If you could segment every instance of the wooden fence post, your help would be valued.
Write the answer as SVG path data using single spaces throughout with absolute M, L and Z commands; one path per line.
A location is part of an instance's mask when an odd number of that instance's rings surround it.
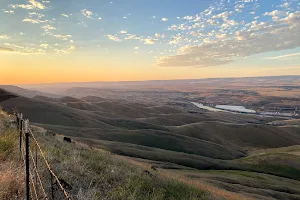
M 26 199 L 29 200 L 30 200 L 30 179 L 29 175 L 30 177 L 29 166 L 29 121 L 28 119 L 24 121 L 25 137 L 26 149 L 25 147 L 26 151 Z
M 22 155 L 22 136 L 23 132 L 22 134 L 23 124 L 23 114 L 21 113 L 22 114 L 18 114 L 18 129 L 20 134 L 19 138 L 20 142 L 19 140 L 20 146 L 20 158 Z

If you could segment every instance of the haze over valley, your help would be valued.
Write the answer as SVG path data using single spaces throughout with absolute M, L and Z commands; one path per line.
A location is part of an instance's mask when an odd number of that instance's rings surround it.
M 9 112 L 15 107 L 27 116 L 34 125 L 44 128 L 52 132 L 62 134 L 75 140 L 98 148 L 105 149 L 113 153 L 129 157 L 137 162 L 150 164 L 157 169 L 166 170 L 166 174 L 175 173 L 187 179 L 207 184 L 217 188 L 240 193 L 248 197 L 266 198 L 275 197 L 297 199 L 300 194 L 299 187 L 291 182 L 300 180 L 300 169 L 298 164 L 300 139 L 299 96 L 300 76 L 283 76 L 281 77 L 269 77 L 222 79 L 133 82 L 105 83 L 82 83 L 62 84 L 61 88 L 51 84 L 43 85 L 24 85 L 23 88 L 15 86 L 1 86 L 1 106 L 4 110 Z M 275 189 L 275 182 L 262 182 L 251 175 L 259 177 L 267 177 L 271 179 L 283 179 L 291 184 L 288 192 Z M 259 186 L 248 185 L 241 179 L 235 180 L 234 176 L 243 176 L 244 172 L 249 174 L 248 181 Z M 208 109 L 197 106 L 195 102 L 204 106 L 212 109 Z M 222 107 L 214 105 L 228 105 Z M 265 193 L 266 187 L 270 191 Z M 239 181 L 233 184 L 232 180 Z

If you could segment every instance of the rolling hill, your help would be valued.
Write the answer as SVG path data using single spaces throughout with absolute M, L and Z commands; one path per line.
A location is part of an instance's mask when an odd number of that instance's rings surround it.
M 82 97 L 82 95 L 61 97 L 39 96 L 27 97 L 0 89 L 0 105 L 4 110 L 9 112 L 12 108 L 16 107 L 35 125 L 46 129 L 52 132 L 62 134 L 76 141 L 84 143 L 93 147 L 104 149 L 116 154 L 121 155 L 142 165 L 156 166 L 162 174 L 176 177 L 183 182 L 201 187 L 203 182 L 211 187 L 217 188 L 230 196 L 239 192 L 248 197 L 263 199 L 273 198 L 278 199 L 297 199 L 300 195 L 300 189 L 292 185 L 300 180 L 299 150 L 300 140 L 300 128 L 296 126 L 275 126 L 271 123 L 278 121 L 277 117 L 264 117 L 253 115 L 226 113 L 218 113 L 200 110 L 187 102 L 181 103 L 180 97 L 176 96 L 169 99 L 165 99 L 149 102 L 150 95 L 146 93 L 145 101 L 131 101 L 131 98 L 111 99 L 106 97 L 90 96 Z M 112 94 L 116 93 L 112 90 L 107 90 Z M 284 187 L 284 181 L 290 186 Z M 176 92 L 170 92 L 171 97 Z M 153 92 L 155 98 L 157 93 Z

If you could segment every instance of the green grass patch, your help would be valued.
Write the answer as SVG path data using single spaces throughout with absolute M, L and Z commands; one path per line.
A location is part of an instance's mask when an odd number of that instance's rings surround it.
M 16 147 L 16 141 L 18 141 L 18 137 L 19 135 L 17 131 L 18 130 L 11 129 L 7 129 L 1 134 L 0 132 L 0 158 L 4 159 L 10 154 L 11 154 Z
M 187 199 L 191 200 L 195 199 L 206 199 L 206 193 L 199 190 L 193 188 L 185 184 L 175 181 L 168 180 L 164 180 L 153 177 L 149 177 L 145 175 L 137 175 L 132 177 L 124 184 L 117 187 L 109 192 L 108 196 L 110 199 L 123 200 L 121 199 L 152 200 L 173 200 L 180 199 L 182 200 Z

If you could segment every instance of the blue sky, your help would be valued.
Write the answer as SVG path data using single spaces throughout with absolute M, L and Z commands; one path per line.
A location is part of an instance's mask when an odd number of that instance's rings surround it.
M 53 56 L 81 56 L 86 59 L 96 60 L 98 56 L 108 61 L 117 57 L 125 62 L 127 67 L 138 58 L 143 66 L 177 68 L 175 67 L 195 68 L 210 67 L 215 70 L 222 65 L 233 69 L 238 63 L 242 68 L 251 64 L 253 68 L 274 66 L 279 67 L 295 67 L 299 73 L 300 59 L 300 0 L 188 0 L 184 1 L 180 0 L 70 0 L 0 0 L 0 57 L 9 53 L 28 55 Z

